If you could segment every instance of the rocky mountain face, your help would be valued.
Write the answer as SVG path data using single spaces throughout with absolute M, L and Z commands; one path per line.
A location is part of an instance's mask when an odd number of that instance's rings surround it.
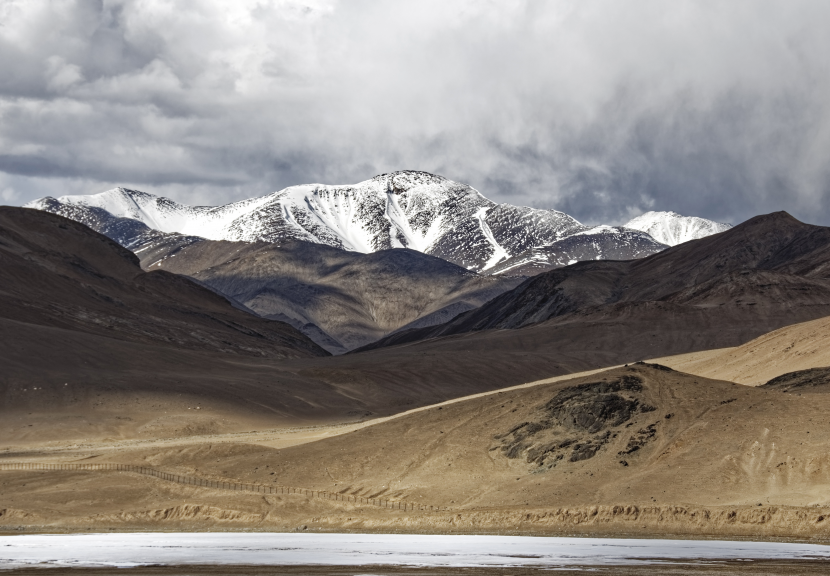
M 27 206 L 74 218 L 132 249 L 153 240 L 152 233 L 136 224 L 142 224 L 152 231 L 216 240 L 277 243 L 290 239 L 330 246 L 364 254 L 395 248 L 406 248 L 446 260 L 466 269 L 482 273 L 519 273 L 520 268 L 535 272 L 562 266 L 573 260 L 632 259 L 660 251 L 668 242 L 656 241 L 632 229 L 585 226 L 563 212 L 500 204 L 490 201 L 473 188 L 426 172 L 404 171 L 381 175 L 355 185 L 337 186 L 319 184 L 295 186 L 265 196 L 218 207 L 191 207 L 143 192 L 121 188 L 93 195 L 38 199 Z M 713 232 L 717 225 L 699 225 L 689 237 Z M 573 239 L 564 245 L 557 244 L 568 237 Z
M 719 223 L 697 217 L 682 216 L 674 212 L 669 211 L 660 212 L 650 211 L 639 216 L 624 224 L 624 228 L 638 230 L 646 233 L 662 244 L 673 246 L 692 240 L 698 239 L 725 231 L 731 228 L 730 224 Z
M 493 275 L 503 274 L 531 276 L 550 270 L 567 266 L 583 261 L 596 260 L 628 260 L 642 258 L 666 249 L 668 246 L 657 241 L 647 233 L 636 230 L 619 227 L 599 226 L 583 232 L 579 232 L 547 245 L 535 247 L 502 261 L 490 270 Z
M 830 315 L 830 228 L 803 224 L 784 212 L 754 218 L 723 233 L 679 245 L 643 259 L 618 262 L 585 262 L 537 275 L 479 308 L 465 313 L 443 325 L 398 333 L 379 342 L 379 346 L 489 329 L 514 329 L 545 322 L 581 322 L 591 318 L 629 318 L 638 310 L 649 315 L 662 308 L 667 323 L 687 313 L 707 317 L 710 326 L 719 322 L 717 316 L 728 317 L 727 311 L 734 307 L 751 310 L 759 323 L 768 331 L 767 319 L 791 316 L 792 322 Z

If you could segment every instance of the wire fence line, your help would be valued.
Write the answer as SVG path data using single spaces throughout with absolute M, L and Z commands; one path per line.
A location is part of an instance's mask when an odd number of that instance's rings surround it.
M 365 497 L 356 495 L 278 485 L 278 486 L 205 479 L 198 477 L 165 472 L 148 467 L 125 464 L 105 463 L 89 463 L 85 464 L 71 463 L 58 464 L 36 463 L 0 463 L 0 471 L 112 471 L 133 473 L 152 477 L 179 484 L 222 490 L 267 494 L 297 494 L 319 499 L 344 502 L 410 512 L 415 511 L 431 512 L 448 511 L 447 507 L 436 506 L 389 499 Z

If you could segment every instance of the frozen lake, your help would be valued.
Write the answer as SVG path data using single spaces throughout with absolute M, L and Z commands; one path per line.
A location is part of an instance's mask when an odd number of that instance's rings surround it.
M 103 534 L 1 536 L 0 541 L 0 570 L 32 566 L 99 566 L 124 567 L 154 564 L 172 565 L 191 564 L 244 565 L 328 565 L 332 566 L 395 565 L 438 567 L 493 567 L 526 566 L 543 567 L 636 564 L 650 564 L 670 560 L 785 560 L 830 559 L 830 547 L 819 545 L 758 542 L 489 536 L 240 533 L 109 533 Z

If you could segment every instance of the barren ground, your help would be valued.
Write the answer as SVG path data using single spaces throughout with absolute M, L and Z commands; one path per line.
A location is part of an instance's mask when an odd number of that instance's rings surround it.
M 824 425 L 830 397 L 822 394 L 799 395 L 744 386 L 638 364 L 570 378 L 559 378 L 416 410 L 378 422 L 233 435 L 81 446 L 32 444 L 5 451 L 2 461 L 129 463 L 205 479 L 230 479 L 267 486 L 294 486 L 337 493 L 341 498 L 369 497 L 449 508 L 439 512 L 403 511 L 293 494 L 254 494 L 183 485 L 123 472 L 51 471 L 3 471 L 0 475 L 3 499 L 1 522 L 7 531 L 151 530 L 257 530 L 382 531 L 574 535 L 578 534 L 699 537 L 786 538 L 830 541 L 830 504 L 826 488 L 830 480 L 830 430 Z

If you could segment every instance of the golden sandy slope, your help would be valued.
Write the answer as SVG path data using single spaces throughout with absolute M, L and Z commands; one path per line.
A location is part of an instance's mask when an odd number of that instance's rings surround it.
M 136 463 L 205 478 L 230 478 L 267 485 L 290 485 L 354 496 L 380 497 L 450 507 L 449 513 L 409 513 L 290 495 L 241 494 L 174 484 L 124 473 L 56 472 L 0 472 L 1 522 L 8 530 L 18 526 L 45 529 L 255 529 L 382 530 L 543 533 L 732 535 L 750 537 L 828 538 L 830 532 L 830 428 L 826 424 L 830 394 L 797 395 L 713 380 L 639 364 L 573 379 L 514 389 L 433 407 L 318 441 L 283 449 L 238 443 L 138 447 L 115 451 L 10 454 L 2 459 Z
M 782 374 L 812 368 L 830 366 L 830 316 L 812 321 L 796 324 L 773 331 L 738 347 L 687 354 L 654 360 L 675 369 L 709 378 L 727 380 L 752 386 L 761 385 Z
M 0 456 L 5 452 L 14 452 L 18 454 L 33 453 L 58 453 L 63 451 L 76 452 L 80 450 L 105 451 L 120 450 L 138 447 L 180 446 L 190 444 L 248 443 L 275 448 L 283 448 L 303 444 L 346 433 L 433 408 L 500 393 L 506 391 L 515 390 L 592 375 L 604 371 L 604 369 L 595 369 L 561 376 L 557 376 L 493 391 L 475 394 L 401 412 L 395 415 L 354 422 L 343 422 L 294 427 L 285 425 L 260 431 L 219 433 L 208 433 L 204 432 L 190 436 L 151 437 L 140 439 L 117 439 L 111 438 L 101 441 L 97 439 L 68 444 L 64 441 L 31 439 L 17 443 L 14 447 L 0 448 Z M 178 412 L 173 419 L 180 420 L 185 417 Z

